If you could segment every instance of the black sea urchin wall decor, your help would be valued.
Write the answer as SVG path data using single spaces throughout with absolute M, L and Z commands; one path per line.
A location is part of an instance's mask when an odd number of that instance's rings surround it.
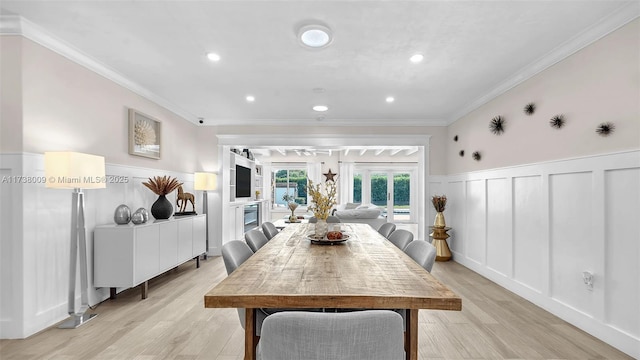
M 481 160 L 481 156 L 480 152 L 476 151 L 474 153 L 473 151 L 472 157 L 474 160 L 479 161 Z
M 499 135 L 503 133 L 504 131 L 504 127 L 505 121 L 503 117 L 501 116 L 495 116 L 491 121 L 489 127 L 490 131 L 494 134 Z
M 524 112 L 526 115 L 530 115 L 534 114 L 535 110 L 536 107 L 534 103 L 528 103 L 524 108 Z
M 597 133 L 602 136 L 607 136 L 611 134 L 614 130 L 615 129 L 615 125 L 614 124 L 609 122 L 604 122 L 606 123 L 601 123 L 596 129 L 596 133 Z
M 464 150 L 460 150 L 459 152 L 459 156 L 462 157 L 464 157 L 465 151 Z
M 456 143 L 458 140 L 458 135 L 455 135 L 453 139 Z
M 558 129 L 562 128 L 565 123 L 564 116 L 562 115 L 557 115 L 553 117 L 549 120 L 551 127 L 557 128 Z

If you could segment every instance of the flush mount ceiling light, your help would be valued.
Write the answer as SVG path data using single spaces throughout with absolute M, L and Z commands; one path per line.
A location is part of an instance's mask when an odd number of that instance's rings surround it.
M 210 61 L 215 62 L 219 61 L 221 59 L 220 55 L 219 55 L 215 53 L 207 53 L 207 57 Z
M 324 105 L 317 105 L 313 107 L 313 110 L 319 112 L 324 112 L 328 110 L 328 107 Z
M 246 101 L 249 102 L 253 102 L 255 101 L 255 97 L 251 95 L 247 95 L 249 96 L 246 96 Z
M 385 101 L 388 103 L 391 103 L 395 101 L 394 97 L 390 96 L 386 97 Z
M 332 39 L 332 35 L 331 31 L 328 27 L 321 25 L 314 24 L 316 25 L 310 25 L 304 26 L 299 30 L 298 34 L 298 38 L 301 44 L 306 47 L 316 49 L 322 48 L 327 46 L 331 43 Z
M 420 54 L 415 54 L 410 57 L 410 61 L 413 63 L 419 63 L 424 60 L 424 55 Z

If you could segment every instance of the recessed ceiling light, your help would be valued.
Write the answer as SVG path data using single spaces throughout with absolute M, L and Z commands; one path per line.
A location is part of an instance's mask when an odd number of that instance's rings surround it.
M 328 107 L 324 105 L 317 105 L 313 107 L 313 110 L 319 112 L 324 112 L 328 110 Z
M 298 34 L 299 41 L 305 46 L 311 48 L 317 49 L 322 48 L 330 44 L 332 40 L 331 30 L 327 27 L 322 25 L 308 25 L 301 28 Z
M 388 97 L 385 99 L 387 103 L 391 103 L 395 101 L 394 97 L 388 96 L 390 97 Z
M 415 54 L 410 57 L 410 61 L 413 63 L 418 63 L 424 60 L 424 55 L 420 54 Z
M 246 101 L 249 102 L 253 102 L 255 101 L 255 97 L 251 95 L 247 95 L 249 96 L 246 96 Z
M 220 55 L 219 55 L 215 53 L 208 53 L 207 56 L 208 59 L 214 62 L 216 62 L 220 60 L 221 59 Z

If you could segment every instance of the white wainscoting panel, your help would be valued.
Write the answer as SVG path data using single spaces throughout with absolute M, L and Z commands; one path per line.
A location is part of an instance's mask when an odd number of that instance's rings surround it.
M 14 223 L 11 215 L 13 212 L 13 198 L 21 195 L 20 188 L 12 183 L 13 176 L 12 165 L 8 160 L 0 162 L 0 175 L 4 181 L 0 184 L 0 226 L 0 290 L 0 330 L 0 338 L 14 337 L 21 332 L 21 327 L 11 325 L 15 324 L 15 316 L 19 310 L 15 303 L 15 294 L 20 291 L 17 287 L 16 280 L 14 275 L 15 267 L 14 259 L 16 258 L 14 241 L 11 241 L 15 235 Z
M 487 267 L 497 272 L 506 276 L 512 276 L 512 256 L 505 255 L 512 253 L 512 230 L 511 226 L 512 206 L 512 191 L 510 179 L 500 178 L 487 180 L 487 240 L 486 244 L 487 256 Z
M 592 223 L 593 202 L 591 194 L 593 185 L 592 180 L 593 174 L 588 172 L 574 173 L 556 174 L 550 175 L 549 183 L 550 191 L 550 211 L 551 229 L 550 233 L 551 249 L 551 296 L 555 299 L 586 313 L 592 314 L 594 310 L 594 291 L 589 291 L 583 281 L 582 275 L 583 271 L 595 272 L 595 257 L 599 256 L 595 242 L 593 229 L 588 225 Z
M 466 219 L 466 232 L 465 236 L 466 252 L 466 257 L 480 264 L 485 264 L 486 250 L 486 180 L 482 179 L 480 180 L 471 180 L 466 182 L 466 197 L 465 208 L 467 212 Z
M 514 280 L 538 292 L 542 292 L 545 285 L 545 272 L 543 259 L 547 256 L 547 240 L 542 219 L 542 176 L 523 176 L 513 178 L 513 276 Z
M 464 254 L 466 227 L 464 207 L 456 206 L 458 204 L 464 204 L 465 200 L 465 183 L 462 181 L 454 181 L 447 184 L 447 190 L 442 191 L 447 195 L 448 203 L 444 214 L 445 214 L 446 225 L 453 228 L 449 231 L 450 238 L 448 240 L 452 254 L 456 252 L 460 254 Z
M 431 193 L 435 189 L 448 196 L 446 219 L 454 234 L 449 241 L 454 260 L 636 358 L 640 358 L 640 248 L 640 150 L 452 175 L 430 179 Z M 588 288 L 582 279 L 584 270 L 593 273 L 593 289 Z
M 604 258 L 606 266 L 604 275 L 606 316 L 605 321 L 630 334 L 640 334 L 640 187 L 640 168 L 611 170 L 605 172 L 605 238 L 607 239 Z

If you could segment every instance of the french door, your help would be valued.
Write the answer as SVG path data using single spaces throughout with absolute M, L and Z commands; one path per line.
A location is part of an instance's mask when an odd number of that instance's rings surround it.
M 399 169 L 382 169 L 378 170 L 370 169 L 354 169 L 354 191 L 353 196 L 354 202 L 372 203 L 383 209 L 383 213 L 389 222 L 416 222 L 415 213 L 415 169 L 407 168 Z

